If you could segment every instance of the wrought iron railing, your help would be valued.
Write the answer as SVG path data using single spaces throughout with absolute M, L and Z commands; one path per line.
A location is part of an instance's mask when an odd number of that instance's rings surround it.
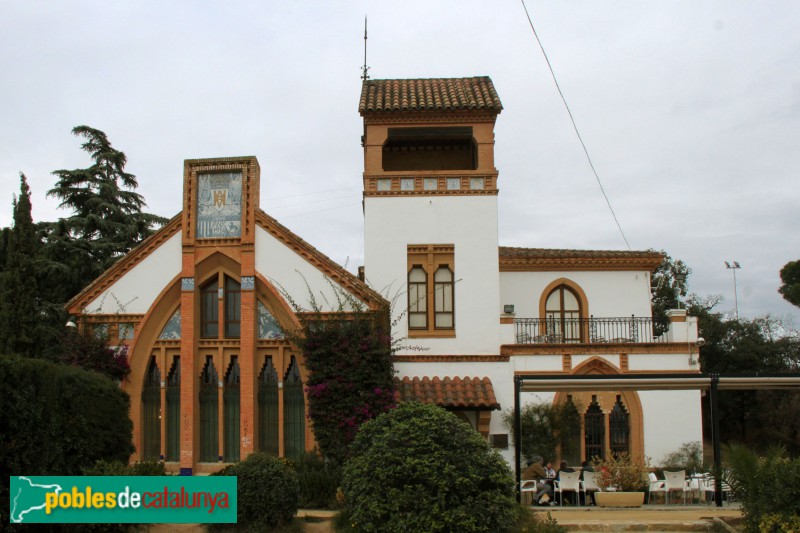
M 604 344 L 617 343 L 655 343 L 666 342 L 666 335 L 655 336 L 652 317 L 631 317 L 577 318 L 520 318 L 514 320 L 515 330 L 515 339 L 517 344 L 553 344 L 576 343 Z

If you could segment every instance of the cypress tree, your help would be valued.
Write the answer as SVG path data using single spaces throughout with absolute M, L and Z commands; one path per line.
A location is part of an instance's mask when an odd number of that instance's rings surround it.
M 9 233 L 5 251 L 5 265 L 2 274 L 3 281 L 2 298 L 0 305 L 0 342 L 5 353 L 14 353 L 27 356 L 35 355 L 37 347 L 37 331 L 40 314 L 38 308 L 38 290 L 35 266 L 38 243 L 36 229 L 33 223 L 31 212 L 30 190 L 25 175 L 20 173 L 20 195 L 13 200 L 13 226 Z

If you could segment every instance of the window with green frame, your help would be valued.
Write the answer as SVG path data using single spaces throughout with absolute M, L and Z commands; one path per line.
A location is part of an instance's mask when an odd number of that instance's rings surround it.
M 179 461 L 180 446 L 180 383 L 181 379 L 180 356 L 174 356 L 173 364 L 168 374 L 166 388 L 166 461 L 176 462 Z
M 151 356 L 147 369 L 142 392 L 142 415 L 141 419 L 142 435 L 142 460 L 160 460 L 161 436 L 161 404 L 160 373 L 154 356 Z
M 305 411 L 303 389 L 303 385 L 297 360 L 293 355 L 284 382 L 283 390 L 284 398 L 284 456 L 291 458 L 297 458 L 305 452 Z
M 223 398 L 224 462 L 239 462 L 240 454 L 239 438 L 240 432 L 240 369 L 237 356 L 232 356 L 228 370 L 225 376 Z
M 201 374 L 199 398 L 200 408 L 200 462 L 217 462 L 219 458 L 218 419 L 218 375 L 212 360 L 212 356 L 207 355 L 205 365 Z
M 258 401 L 259 409 L 259 450 L 276 456 L 279 454 L 279 422 L 278 375 L 271 357 L 267 357 L 259 377 Z

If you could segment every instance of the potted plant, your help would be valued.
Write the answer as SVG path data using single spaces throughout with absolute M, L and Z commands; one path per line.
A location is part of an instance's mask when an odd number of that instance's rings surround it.
M 632 459 L 627 452 L 622 452 L 606 459 L 597 458 L 593 461 L 596 474 L 595 479 L 602 492 L 595 493 L 595 500 L 598 506 L 615 507 L 638 507 L 643 504 L 649 466 L 645 458 Z

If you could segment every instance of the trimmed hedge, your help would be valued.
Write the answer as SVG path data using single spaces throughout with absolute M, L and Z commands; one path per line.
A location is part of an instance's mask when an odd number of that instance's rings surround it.
M 130 398 L 112 381 L 95 373 L 43 360 L 0 355 L 0 477 L 2 481 L 2 493 L 0 497 L 0 520 L 7 525 L 9 475 L 81 475 L 84 468 L 94 465 L 98 460 L 127 462 L 133 450 L 132 439 L 132 423 L 129 417 Z
M 237 528 L 247 528 L 258 530 L 281 526 L 290 523 L 297 512 L 299 497 L 299 486 L 296 473 L 279 458 L 260 452 L 249 455 L 244 461 L 228 466 L 214 475 L 237 476 Z
M 412 531 L 439 532 L 505 532 L 513 530 L 517 517 L 517 506 L 512 475 L 505 460 L 469 425 L 438 406 L 408 402 L 363 425 L 351 446 L 352 456 L 344 466 L 342 486 L 345 498 L 345 509 L 356 530 L 370 532 L 408 532 Z

